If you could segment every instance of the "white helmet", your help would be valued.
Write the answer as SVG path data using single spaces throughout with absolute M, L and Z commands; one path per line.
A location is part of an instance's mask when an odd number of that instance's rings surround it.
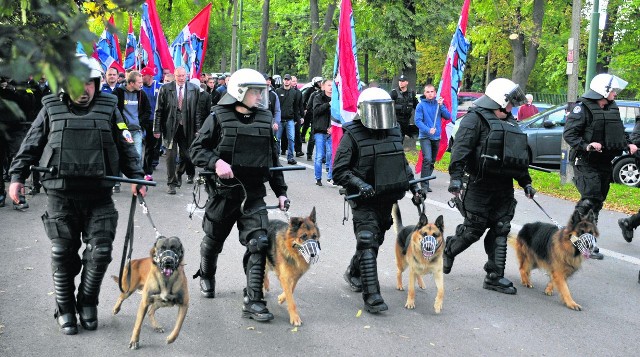
M 245 68 L 238 70 L 231 75 L 227 87 L 227 92 L 220 100 L 218 104 L 223 105 L 239 102 L 250 108 L 257 107 L 264 109 L 268 108 L 268 98 L 267 85 L 263 75 L 254 69 Z M 256 96 L 250 97 L 252 98 L 245 97 L 249 90 L 257 90 L 256 95 L 260 95 L 256 102 Z
M 89 79 L 98 79 L 102 78 L 103 72 L 104 74 L 102 67 L 98 61 L 94 58 L 92 57 L 90 58 L 85 55 L 78 55 L 78 57 L 79 61 L 88 67 L 90 71 L 89 75 Z
M 383 89 L 373 87 L 375 88 L 368 88 L 361 92 L 358 98 L 358 115 L 354 118 L 355 120 L 360 119 L 363 125 L 370 129 L 390 129 L 397 126 L 394 107 L 394 103 L 389 94 Z
M 510 102 L 514 107 L 519 106 L 527 102 L 524 92 L 520 89 L 519 85 L 508 79 L 504 78 L 496 78 L 488 84 L 485 90 L 485 94 L 473 102 L 476 106 L 488 109 L 505 109 Z
M 323 77 L 317 76 L 315 77 L 313 77 L 311 81 L 312 85 L 316 86 L 316 83 L 319 88 L 320 84 L 321 83 L 318 83 L 323 81 Z
M 619 93 L 626 87 L 628 83 L 617 76 L 605 73 L 596 75 L 591 81 L 590 84 L 590 90 L 586 92 L 583 96 L 585 98 L 597 100 L 607 98 L 611 92 Z

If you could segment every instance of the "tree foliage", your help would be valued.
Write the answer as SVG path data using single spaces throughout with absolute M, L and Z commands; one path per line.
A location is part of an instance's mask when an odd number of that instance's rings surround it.
M 534 5 L 542 0 L 524 0 L 517 2 L 502 0 L 472 0 L 467 33 L 471 46 L 462 90 L 481 91 L 488 81 L 496 77 L 518 78 L 527 91 L 565 93 L 567 86 L 566 66 L 567 40 L 570 35 L 571 2 L 564 0 L 545 0 L 542 22 L 534 22 Z M 82 84 L 72 78 L 82 75 L 83 68 L 73 61 L 76 41 L 82 42 L 88 50 L 105 27 L 105 19 L 114 14 L 123 52 L 128 24 L 127 14 L 132 14 L 137 36 L 139 29 L 141 0 L 0 0 L 0 74 L 18 79 L 26 79 L 28 75 L 45 73 L 51 85 L 75 90 Z M 361 76 L 387 83 L 403 71 L 413 73 L 417 85 L 427 82 L 438 83 L 450 41 L 455 30 L 463 0 L 351 0 L 354 11 L 360 70 Z M 275 74 L 291 73 L 303 80 L 308 79 L 311 63 L 314 67 L 312 75 L 330 76 L 333 68 L 339 13 L 339 0 L 270 0 L 267 45 L 263 60 L 265 71 Z M 611 0 L 609 4 L 608 28 L 604 31 L 599 57 L 602 67 L 630 81 L 623 97 L 636 97 L 640 92 L 640 73 L 636 69 L 640 63 L 637 45 L 640 41 L 640 0 Z M 233 0 L 162 0 L 156 5 L 169 44 L 190 20 L 208 3 L 212 3 L 209 42 L 204 67 L 207 72 L 227 71 L 230 57 Z M 257 68 L 260 61 L 260 41 L 264 0 L 244 0 L 241 13 L 242 22 L 239 33 L 241 67 Z M 588 4 L 584 4 L 580 50 L 580 78 L 584 78 L 589 20 Z M 317 28 L 312 27 L 310 7 L 317 2 Z M 531 67 L 525 72 L 513 71 L 523 63 Z M 526 60 L 532 51 L 536 53 L 535 60 Z M 317 43 L 316 50 L 312 51 L 312 43 Z M 508 39 L 513 33 L 515 40 Z

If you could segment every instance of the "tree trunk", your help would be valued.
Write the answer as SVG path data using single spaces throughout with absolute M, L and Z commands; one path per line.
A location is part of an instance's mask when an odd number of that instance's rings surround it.
M 313 78 L 315 76 L 322 76 L 322 68 L 327 57 L 326 52 L 321 47 L 319 43 L 319 38 L 322 33 L 326 33 L 330 30 L 334 13 L 336 8 L 336 0 L 332 1 L 328 6 L 325 14 L 323 27 L 321 33 L 319 27 L 319 21 L 318 0 L 310 0 L 310 16 L 312 35 L 312 40 L 309 63 L 309 78 Z
M 542 30 L 542 26 L 545 8 L 545 0 L 534 0 L 533 17 L 534 28 L 529 37 L 527 38 L 521 33 L 509 38 L 509 41 L 512 49 L 514 61 L 512 75 L 512 80 L 519 85 L 525 91 L 528 82 L 528 78 L 536 63 Z M 519 19 L 519 8 L 517 16 Z
M 616 30 L 615 25 L 618 19 L 620 6 L 622 5 L 623 0 L 609 0 L 607 7 L 606 17 L 604 27 L 602 31 L 602 37 L 599 46 L 598 52 L 599 56 L 596 65 L 596 74 L 601 73 L 607 73 L 610 65 L 612 54 L 612 50 L 614 42 L 614 35 Z
M 400 74 L 404 74 L 408 80 L 408 89 L 415 90 L 420 86 L 417 82 L 416 62 L 415 57 L 410 60 L 408 64 L 403 64 L 402 70 Z M 416 12 L 415 4 L 414 0 L 403 0 L 403 4 L 405 8 L 409 11 L 415 16 Z M 409 37 L 410 45 L 411 46 L 410 53 L 416 53 L 416 36 L 412 33 Z M 397 83 L 398 76 L 394 80 L 394 84 L 398 84 Z
M 262 29 L 259 47 L 259 58 L 258 71 L 262 73 L 266 73 L 267 63 L 267 47 L 269 24 L 269 14 L 270 0 L 264 0 L 262 11 Z

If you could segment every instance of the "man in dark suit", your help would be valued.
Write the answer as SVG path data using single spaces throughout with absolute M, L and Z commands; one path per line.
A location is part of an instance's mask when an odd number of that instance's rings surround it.
M 176 67 L 174 73 L 175 81 L 162 86 L 158 94 L 153 129 L 156 139 L 162 134 L 164 145 L 167 149 L 166 153 L 168 194 L 176 194 L 176 187 L 180 187 L 182 182 L 182 174 L 186 171 L 188 176 L 187 183 L 193 183 L 193 177 L 195 173 L 195 169 L 189 158 L 188 149 L 195 138 L 198 124 L 196 118 L 199 95 L 199 87 L 187 82 L 187 75 L 184 67 Z M 180 165 L 176 167 L 176 154 L 180 155 Z

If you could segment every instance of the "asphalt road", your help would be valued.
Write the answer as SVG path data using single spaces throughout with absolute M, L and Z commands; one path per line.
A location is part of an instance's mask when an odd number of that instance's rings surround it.
M 181 334 L 173 345 L 165 345 L 166 333 L 155 333 L 146 320 L 141 333 L 139 351 L 131 351 L 127 348 L 141 295 L 134 294 L 125 303 L 117 316 L 110 314 L 119 292 L 116 283 L 105 278 L 100 297 L 98 331 L 81 331 L 75 336 L 62 336 L 53 318 L 54 302 L 49 253 L 50 247 L 40 219 L 45 210 L 46 195 L 28 196 L 30 207 L 26 212 L 13 211 L 10 206 L 0 208 L 0 239 L 3 254 L 0 268 L 0 356 L 71 355 L 110 356 L 114 355 L 231 356 L 317 355 L 326 356 L 375 355 L 398 356 L 411 354 L 437 356 L 465 355 L 482 356 L 633 356 L 639 349 L 640 318 L 638 272 L 640 265 L 640 237 L 630 244 L 623 241 L 616 222 L 624 214 L 607 211 L 601 213 L 599 243 L 605 256 L 604 261 L 589 261 L 568 281 L 572 296 L 584 309 L 580 312 L 568 310 L 557 295 L 549 297 L 542 293 L 548 277 L 538 270 L 532 274 L 533 290 L 521 287 L 514 252 L 509 247 L 506 274 L 518 287 L 518 295 L 505 295 L 482 289 L 484 254 L 482 243 L 477 243 L 457 257 L 451 274 L 445 276 L 444 308 L 440 315 L 434 313 L 435 286 L 431 277 L 426 277 L 427 290 L 417 289 L 416 310 L 405 310 L 406 292 L 395 290 L 394 232 L 388 232 L 378 259 L 381 291 L 389 307 L 387 312 L 374 316 L 362 310 L 361 296 L 350 291 L 341 277 L 355 248 L 351 219 L 343 223 L 344 212 L 350 212 L 335 187 L 315 185 L 312 167 L 307 170 L 285 173 L 292 203 L 290 214 L 297 216 L 307 215 L 315 205 L 321 234 L 322 250 L 320 260 L 300 281 L 294 295 L 304 324 L 296 329 L 289 324 L 286 306 L 277 305 L 277 296 L 281 290 L 276 278 L 272 276 L 272 290 L 265 296 L 275 320 L 264 324 L 241 318 L 242 290 L 245 280 L 241 265 L 243 250 L 237 239 L 237 230 L 233 230 L 219 259 L 216 299 L 204 299 L 199 294 L 198 281 L 189 279 L 191 303 Z M 187 218 L 192 201 L 191 188 L 182 186 L 174 197 L 166 194 L 164 162 L 154 177 L 161 183 L 146 196 L 152 216 L 161 234 L 180 236 L 186 248 L 186 272 L 189 277 L 198 269 L 202 211 L 196 210 L 193 219 Z M 443 214 L 448 236 L 462 220 L 460 214 L 446 205 L 448 174 L 437 173 L 438 178 L 430 183 L 434 191 L 428 197 L 427 211 L 430 221 Z M 120 216 L 113 256 L 108 275 L 117 275 L 128 216 L 129 195 L 124 191 L 114 195 Z M 525 223 L 539 220 L 549 222 L 548 218 L 520 190 L 516 192 L 518 203 L 513 229 L 517 230 Z M 137 210 L 134 257 L 146 256 L 154 241 L 154 232 L 145 216 Z M 564 225 L 573 210 L 574 203 L 538 194 L 537 200 L 554 219 Z M 415 208 L 406 197 L 400 204 L 405 224 L 414 224 L 419 216 Z M 169 332 L 175 321 L 177 308 L 165 308 L 156 314 Z M 283 213 L 271 212 L 270 218 L 287 219 Z M 276 199 L 269 190 L 267 204 L 276 204 Z

